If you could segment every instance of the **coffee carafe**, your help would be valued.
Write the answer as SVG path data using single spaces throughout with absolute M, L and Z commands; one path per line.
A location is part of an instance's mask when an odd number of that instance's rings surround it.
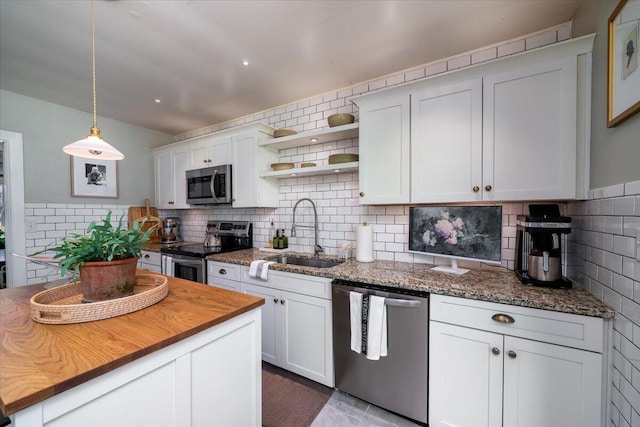
M 571 281 L 565 278 L 566 252 L 566 238 L 571 230 L 571 218 L 560 216 L 558 205 L 553 204 L 529 205 L 530 216 L 518 215 L 517 220 L 516 251 L 517 256 L 516 263 L 516 272 L 522 283 L 541 286 L 560 287 L 571 287 Z

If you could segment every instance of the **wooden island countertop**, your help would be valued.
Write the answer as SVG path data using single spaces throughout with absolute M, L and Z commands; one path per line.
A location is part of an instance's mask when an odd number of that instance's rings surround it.
M 158 303 L 133 313 L 108 319 L 84 323 L 61 325 L 40 324 L 31 319 L 30 298 L 44 289 L 42 284 L 0 290 L 0 410 L 7 416 L 133 361 L 263 305 L 264 299 L 176 278 L 169 277 L 169 291 L 167 297 Z

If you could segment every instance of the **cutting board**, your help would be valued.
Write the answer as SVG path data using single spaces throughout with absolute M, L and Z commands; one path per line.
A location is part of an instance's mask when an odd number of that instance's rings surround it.
M 141 229 L 145 231 L 157 224 L 156 231 L 152 233 L 149 238 L 151 243 L 160 243 L 163 231 L 163 220 L 156 215 L 158 215 L 157 208 L 150 206 L 149 199 L 145 199 L 146 206 L 129 206 L 128 219 L 129 228 L 133 228 L 134 221 L 142 222 L 144 219 L 145 221 Z

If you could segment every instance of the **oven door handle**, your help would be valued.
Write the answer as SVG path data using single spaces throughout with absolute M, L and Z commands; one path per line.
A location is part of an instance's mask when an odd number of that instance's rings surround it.
M 417 300 L 398 299 L 394 298 L 389 298 L 385 297 L 385 305 L 390 306 L 406 308 L 417 308 L 421 307 L 421 301 Z M 344 289 L 336 288 L 337 292 L 348 296 L 350 292 Z M 357 292 L 363 295 L 374 295 L 376 294 Z
M 177 264 L 188 266 L 193 266 L 197 267 L 203 264 L 201 259 L 194 260 L 182 258 L 170 257 L 168 258 L 172 258 L 172 262 L 174 265 Z

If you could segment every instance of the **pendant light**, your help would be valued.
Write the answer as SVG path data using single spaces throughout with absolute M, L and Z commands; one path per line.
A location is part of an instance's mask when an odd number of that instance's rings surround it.
M 62 150 L 66 153 L 73 156 L 93 159 L 110 160 L 120 160 L 124 158 L 123 154 L 104 140 L 97 125 L 96 98 L 96 81 L 95 48 L 95 29 L 94 6 L 94 0 L 91 0 L 91 26 L 92 48 L 92 73 L 93 87 L 93 125 L 90 130 L 90 134 L 85 138 L 65 146 Z

